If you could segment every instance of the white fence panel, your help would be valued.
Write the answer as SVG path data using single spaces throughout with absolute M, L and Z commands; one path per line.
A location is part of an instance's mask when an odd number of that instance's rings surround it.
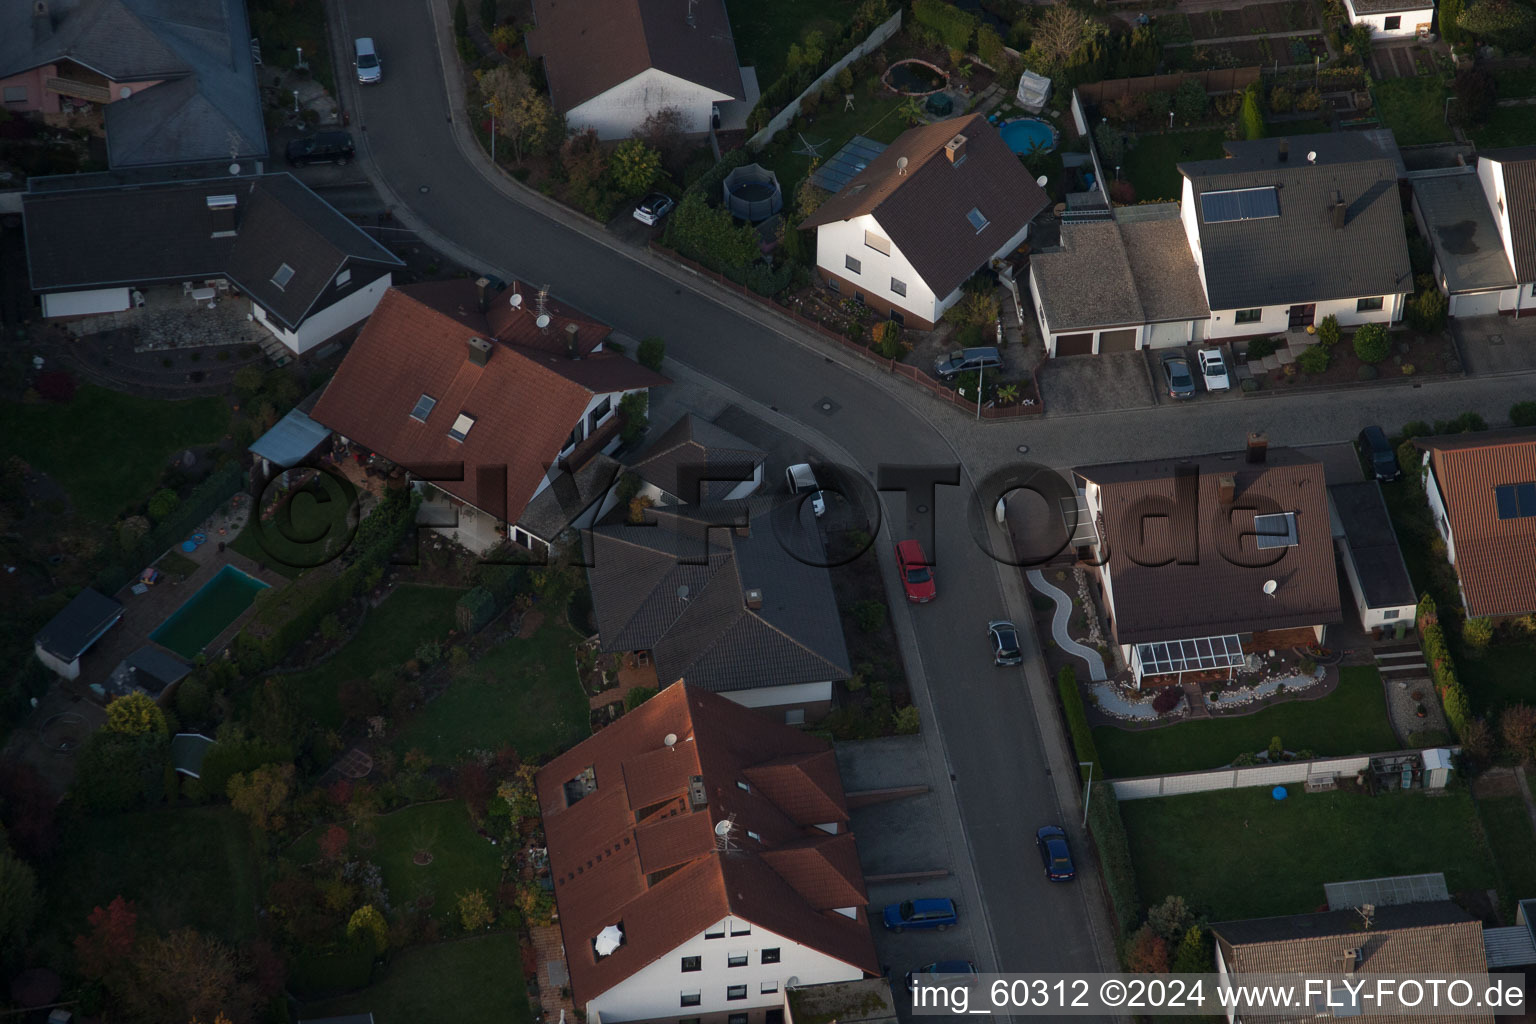
M 1113 783 L 1117 799 L 1136 799 L 1161 795 L 1163 779 L 1155 777 L 1150 779 L 1122 780 Z
M 777 115 L 761 130 L 752 136 L 746 144 L 754 153 L 766 145 L 798 116 L 802 99 L 811 92 L 821 90 L 847 66 L 876 49 L 897 32 L 901 26 L 902 16 L 899 9 L 891 18 L 871 32 L 864 42 L 853 48 L 842 58 L 831 66 Z M 823 101 L 831 106 L 841 101 L 841 95 L 834 97 L 828 97 Z M 761 83 L 765 88 L 768 83 Z
M 1336 775 L 1345 780 L 1369 767 L 1372 756 L 1381 757 L 1420 752 L 1416 751 L 1402 751 L 1385 754 L 1337 757 L 1234 768 L 1117 780 L 1112 782 L 1117 799 L 1126 800 L 1240 788 L 1303 783 L 1309 778 Z M 1459 752 L 1459 748 L 1452 747 L 1452 753 Z

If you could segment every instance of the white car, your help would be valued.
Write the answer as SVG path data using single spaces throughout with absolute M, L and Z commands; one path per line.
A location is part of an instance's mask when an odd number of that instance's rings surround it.
M 356 38 L 354 45 L 355 55 L 354 64 L 360 84 L 376 84 L 382 80 L 382 64 L 372 37 Z
M 1213 348 L 1199 350 L 1197 354 L 1198 364 L 1207 392 L 1228 391 L 1232 385 L 1220 350 Z
M 827 508 L 824 496 L 809 464 L 802 463 L 789 466 L 786 471 L 786 484 L 790 493 L 796 495 L 809 493 L 814 513 L 817 517 L 823 516 Z

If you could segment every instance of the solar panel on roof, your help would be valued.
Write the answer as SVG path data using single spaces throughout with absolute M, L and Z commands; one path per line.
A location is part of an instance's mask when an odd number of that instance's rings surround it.
M 813 184 L 830 192 L 838 192 L 854 177 L 885 151 L 886 145 L 863 136 L 856 136 L 817 168 L 812 175 Z
M 1201 197 L 1202 210 L 1206 223 L 1220 223 L 1246 220 L 1274 218 L 1279 216 L 1277 191 L 1272 185 L 1256 188 L 1218 191 L 1203 193 Z

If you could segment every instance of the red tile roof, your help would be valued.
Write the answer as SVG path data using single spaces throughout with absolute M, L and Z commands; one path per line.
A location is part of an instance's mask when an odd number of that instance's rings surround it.
M 663 385 L 667 379 L 617 354 L 598 352 L 577 360 L 525 344 L 543 338 L 537 328 L 525 328 L 519 314 L 479 314 L 472 282 L 451 282 L 387 290 L 310 415 L 328 428 L 425 477 L 445 475 L 441 467 L 462 466 L 462 480 L 433 481 L 443 490 L 500 519 L 515 519 L 523 511 L 594 395 Z M 603 325 L 562 312 L 555 323 L 578 322 L 578 338 L 595 346 L 608 331 Z M 470 339 L 495 337 L 486 366 L 475 365 L 468 359 Z M 448 435 L 462 413 L 475 421 L 460 442 Z M 423 422 L 411 416 L 423 395 L 436 400 Z
M 736 917 L 875 975 L 879 971 L 865 909 L 867 899 L 843 792 L 826 742 L 775 723 L 720 696 L 677 683 L 540 770 L 537 781 L 573 992 L 581 1006 L 715 924 Z M 603 927 L 621 926 L 626 941 L 613 955 L 597 959 L 592 943 Z M 567 807 L 565 784 L 591 767 L 597 789 Z M 723 820 L 733 821 L 732 850 L 719 850 L 715 828 Z M 691 778 L 701 776 L 705 805 L 695 810 L 689 796 Z M 859 908 L 855 919 L 834 912 L 847 907 Z M 814 827 L 835 822 L 837 835 Z M 663 742 L 669 734 L 677 738 L 671 750 Z
M 1536 482 L 1536 430 L 1515 430 L 1417 439 L 1416 444 L 1431 454 L 1431 467 L 1445 503 L 1454 544 L 1455 566 L 1468 612 L 1473 617 L 1523 615 L 1536 609 L 1536 517 L 1499 519 L 1494 490 L 1500 485 Z

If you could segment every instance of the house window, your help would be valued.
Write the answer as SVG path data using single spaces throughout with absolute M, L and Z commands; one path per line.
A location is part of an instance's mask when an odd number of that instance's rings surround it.
M 280 289 L 285 289 L 287 284 L 290 283 L 295 274 L 295 270 L 289 265 L 283 262 L 271 278 L 272 283 Z
M 430 412 L 436 404 L 436 400 L 429 395 L 423 394 L 418 400 L 410 415 L 414 419 L 420 422 L 425 422 Z
M 562 452 L 570 450 L 582 441 L 585 436 L 585 426 L 582 421 L 578 421 L 570 434 L 564 443 L 561 450 Z
M 1383 297 L 1379 297 L 1357 299 L 1357 312 L 1362 312 L 1379 311 L 1383 309 L 1384 301 Z
M 803 709 L 792 709 L 787 711 L 786 709 L 784 723 L 789 726 L 797 726 L 805 724 L 805 713 Z
M 1257 515 L 1254 520 L 1257 548 L 1262 550 L 1296 546 L 1298 542 L 1295 513 L 1287 512 L 1278 514 L 1264 515 Z
M 893 293 L 903 297 L 907 296 L 907 288 L 905 282 L 892 277 L 890 284 L 890 289 Z
M 680 993 L 680 1006 L 684 1007 L 701 1006 L 701 991 L 696 990 L 694 991 L 684 991 Z
M 726 997 L 728 1001 L 743 1000 L 747 998 L 747 990 L 748 986 L 744 984 L 728 986 Z
M 4 89 L 4 103 L 23 103 L 28 101 L 28 92 L 26 86 L 6 86 Z
M 780 1009 L 770 1009 L 765 1012 L 764 1019 L 764 1024 L 784 1024 L 785 1019 L 784 1010 Z
M 987 227 L 989 223 L 988 219 L 984 216 L 978 208 L 973 207 L 967 214 L 967 219 L 978 234 Z
M 705 939 L 707 940 L 720 939 L 725 937 L 725 932 L 723 930 L 716 932 L 711 932 L 705 933 Z
M 761 950 L 761 964 L 775 964 L 780 962 L 780 948 L 774 947 Z
M 840 288 L 837 279 L 829 277 L 826 282 L 829 289 L 830 290 L 835 293 L 840 292 Z
M 772 981 L 760 982 L 760 994 L 773 994 L 778 992 L 779 984 L 776 980 Z
M 845 268 L 851 272 L 857 274 L 861 273 L 861 261 L 850 255 L 845 255 Z
M 1384 31 L 1390 31 L 1400 30 L 1401 26 L 1401 16 L 1395 15 L 1385 17 L 1384 24 Z
M 904 317 L 901 312 L 892 307 L 890 314 L 890 319 L 891 321 L 904 326 Z
M 737 788 L 749 793 L 751 790 L 750 784 L 741 780 L 737 780 L 736 784 Z
M 685 973 L 701 971 L 701 956 L 686 956 L 681 958 L 681 971 Z
M 342 287 L 350 283 L 351 277 L 351 270 L 348 268 L 341 271 L 337 276 L 335 280 L 336 287 Z
M 605 397 L 590 413 L 588 419 L 588 432 L 594 432 L 598 426 L 611 412 L 612 404 L 611 398 Z
M 1239 324 L 1254 323 L 1259 322 L 1262 317 L 1262 309 L 1236 310 L 1235 322 Z
M 449 437 L 458 442 L 462 443 L 475 422 L 475 418 L 465 413 L 461 413 L 454 423 L 449 432 Z
M 728 1014 L 728 1024 L 748 1024 L 748 1014 L 744 1013 Z
M 866 246 L 884 254 L 889 256 L 891 252 L 891 244 L 889 240 L 867 230 L 864 232 L 864 241 Z
M 1383 612 L 1381 617 L 1385 620 L 1390 620 L 1399 618 L 1401 613 L 1399 609 L 1390 609 Z
M 730 924 L 730 934 L 734 936 L 750 935 L 751 931 L 750 923 L 733 921 Z
M 742 951 L 728 953 L 728 968 L 744 967 L 748 965 L 749 956 L 747 952 Z

